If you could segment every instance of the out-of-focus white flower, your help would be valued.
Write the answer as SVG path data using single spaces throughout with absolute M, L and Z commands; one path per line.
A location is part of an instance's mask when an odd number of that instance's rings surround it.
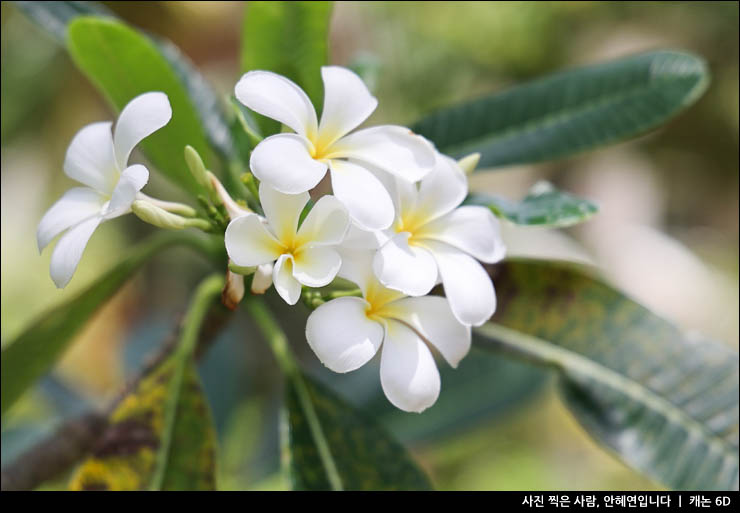
M 384 287 L 374 276 L 371 268 L 372 252 L 344 250 L 342 252 L 342 267 L 338 275 L 354 282 L 361 288 L 363 297 L 343 297 L 332 300 L 318 307 L 309 317 L 306 328 L 307 341 L 322 363 L 333 371 L 343 373 L 357 369 L 370 360 L 382 345 L 380 372 L 381 383 L 385 394 L 392 404 L 405 411 L 420 412 L 434 404 L 440 392 L 440 376 L 428 344 L 434 345 L 451 366 L 456 367 L 469 350 L 471 342 L 471 330 L 455 318 L 446 299 L 438 296 L 408 297 L 399 292 Z
M 254 71 L 246 73 L 235 86 L 235 96 L 250 109 L 280 122 L 294 130 L 295 134 L 285 133 L 270 136 L 258 144 L 251 156 L 250 167 L 255 176 L 279 191 L 289 194 L 302 193 L 316 186 L 325 174 L 330 170 L 333 193 L 347 208 L 352 219 L 365 229 L 384 229 L 391 225 L 394 216 L 392 200 L 376 175 L 388 173 L 409 182 L 418 181 L 432 169 L 435 159 L 434 147 L 425 139 L 400 126 L 378 126 L 349 133 L 367 119 L 377 106 L 377 101 L 357 75 L 346 68 L 331 66 L 321 69 L 324 86 L 324 104 L 320 124 L 308 96 L 295 83 L 272 72 Z
M 309 194 L 305 192 L 300 194 L 284 194 L 262 182 L 259 191 L 260 201 L 265 214 L 264 219 L 255 214 L 243 215 L 232 220 L 228 226 L 225 235 L 226 249 L 231 260 L 239 266 L 258 266 L 274 262 L 272 277 L 276 290 L 287 303 L 293 305 L 298 301 L 301 291 L 301 284 L 312 287 L 323 287 L 334 279 L 341 265 L 340 255 L 331 247 L 342 242 L 349 225 L 349 219 L 346 208 L 333 196 L 324 196 L 316 203 L 298 229 L 300 214 L 309 200 Z
M 389 188 L 395 188 L 396 219 L 391 229 L 384 232 L 379 242 L 381 246 L 373 261 L 373 269 L 382 284 L 411 296 L 424 296 L 441 280 L 444 286 L 445 294 L 457 319 L 467 325 L 482 325 L 495 311 L 495 291 L 487 273 L 476 259 L 490 264 L 504 258 L 505 250 L 498 221 L 487 208 L 478 206 L 459 206 L 467 194 L 467 182 L 464 174 L 453 159 L 440 155 L 434 170 L 417 185 L 396 180 Z M 360 240 L 354 234 L 352 240 Z
M 50 274 L 57 287 L 62 289 L 68 283 L 75 271 L 91 235 L 101 222 L 129 213 L 138 193 L 148 181 L 149 172 L 143 165 L 137 164 L 126 167 L 132 150 L 141 140 L 167 124 L 171 118 L 172 112 L 167 96 L 160 92 L 149 92 L 132 99 L 121 112 L 113 132 L 111 132 L 111 122 L 101 122 L 90 124 L 78 132 L 68 148 L 64 164 L 64 173 L 86 186 L 70 189 L 51 207 L 40 221 L 37 231 L 37 241 L 40 252 L 59 234 L 66 231 L 57 243 L 51 257 Z

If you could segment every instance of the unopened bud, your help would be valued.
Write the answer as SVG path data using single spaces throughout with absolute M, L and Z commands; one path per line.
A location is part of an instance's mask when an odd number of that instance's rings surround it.
M 210 189 L 210 183 L 207 176 L 207 171 L 201 157 L 195 148 L 189 145 L 186 145 L 184 151 L 184 155 L 187 166 L 195 179 L 199 184 L 207 189 Z
M 134 214 L 143 221 L 158 227 L 166 229 L 179 230 L 188 227 L 194 227 L 208 232 L 211 228 L 211 224 L 202 219 L 196 218 L 185 218 L 167 211 L 146 200 L 135 200 L 132 204 L 131 208 Z
M 135 200 L 131 206 L 133 213 L 143 221 L 158 227 L 168 229 L 173 229 L 177 230 L 185 228 L 186 224 L 186 219 L 178 215 L 166 211 L 145 200 Z
M 461 159 L 457 163 L 465 173 L 467 175 L 472 174 L 479 162 L 481 157 L 481 153 L 473 153 Z
M 225 285 L 222 291 L 222 301 L 225 306 L 234 311 L 243 298 L 245 293 L 244 276 L 227 270 Z
M 273 264 L 271 263 L 266 263 L 258 266 L 253 276 L 251 291 L 254 294 L 264 294 L 268 288 L 272 285 L 273 281 L 272 282 Z

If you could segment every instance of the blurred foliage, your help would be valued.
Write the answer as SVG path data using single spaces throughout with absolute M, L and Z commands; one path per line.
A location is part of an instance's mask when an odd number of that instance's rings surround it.
M 610 149 L 608 154 L 635 156 L 647 171 L 615 164 L 624 180 L 647 176 L 645 181 L 630 182 L 630 193 L 618 203 L 604 202 L 598 192 L 616 189 L 596 161 L 584 156 L 519 170 L 516 178 L 501 172 L 497 182 L 474 179 L 486 191 L 520 198 L 541 177 L 598 203 L 603 210 L 581 230 L 567 233 L 588 243 L 587 227 L 601 217 L 636 220 L 678 238 L 713 266 L 719 283 L 730 283 L 731 294 L 698 304 L 692 293 L 658 298 L 725 312 L 722 338 L 737 346 L 737 313 L 728 313 L 736 300 L 738 227 L 738 7 L 736 2 L 434 2 L 421 7 L 415 2 L 354 3 L 336 2 L 332 17 L 329 63 L 350 65 L 375 81 L 373 88 L 381 103 L 371 122 L 410 123 L 436 108 L 469 99 L 554 71 L 660 47 L 681 47 L 706 58 L 714 81 L 697 105 L 651 136 Z M 644 489 L 656 486 L 599 449 L 543 385 L 545 376 L 521 363 L 465 359 L 457 372 L 440 366 L 444 382 L 439 402 L 422 417 L 387 409 L 373 364 L 350 375 L 333 375 L 321 367 L 302 341 L 306 311 L 286 308 L 272 292 L 268 298 L 279 313 L 306 367 L 355 406 L 372 411 L 386 428 L 414 448 L 414 454 L 441 489 Z M 2 18 L 2 343 L 51 305 L 65 300 L 107 269 L 110 256 L 147 230 L 126 219 L 103 228 L 92 241 L 76 282 L 63 292 L 55 290 L 48 277 L 48 253 L 38 258 L 32 233 L 43 211 L 71 183 L 60 171 L 68 141 L 82 124 L 113 117 L 90 84 L 73 67 L 65 52 L 7 2 L 1 3 Z M 224 333 L 199 368 L 222 448 L 218 479 L 220 488 L 281 489 L 288 485 L 279 475 L 277 427 L 282 394 L 278 370 L 249 321 L 239 320 Z M 111 304 L 93 321 L 101 327 L 87 329 L 71 349 L 95 346 L 99 351 L 86 354 L 86 367 L 78 361 L 65 364 L 60 383 L 72 391 L 71 401 L 102 403 L 111 391 L 83 389 L 76 380 L 80 374 L 113 375 L 120 371 L 106 359 L 136 353 L 138 361 L 155 347 L 159 332 L 182 309 L 203 265 L 185 253 L 155 261 L 123 295 L 129 299 Z M 240 4 L 215 2 L 104 2 L 122 20 L 175 42 L 223 95 L 230 95 L 240 72 L 240 35 L 244 12 Z M 46 379 L 2 418 L 3 458 L 32 444 L 70 412 Z M 445 408 L 460 402 L 460 396 L 469 399 L 463 417 L 446 426 Z M 489 410 L 476 403 L 479 382 L 490 390 Z M 167 197 L 173 190 L 155 176 L 149 187 Z M 693 286 L 691 274 L 680 274 L 688 289 Z M 711 330 L 722 324 L 705 320 L 701 327 Z M 662 267 L 679 269 L 676 261 L 661 261 Z M 45 489 L 65 487 L 66 481 L 44 485 Z M 663 204 L 655 200 L 654 190 L 662 192 Z

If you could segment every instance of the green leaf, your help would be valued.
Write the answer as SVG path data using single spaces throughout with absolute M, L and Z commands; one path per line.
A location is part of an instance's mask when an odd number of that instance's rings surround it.
M 287 413 L 285 417 L 287 438 L 283 444 L 293 488 L 299 490 L 427 490 L 432 488 L 430 482 L 403 447 L 389 436 L 373 419 L 367 418 L 345 403 L 324 387 L 304 376 L 289 381 L 286 392 L 286 403 Z
M 224 156 L 232 156 L 235 151 L 228 124 L 217 94 L 188 58 L 177 47 L 167 40 L 150 34 L 150 37 L 162 55 L 169 63 L 185 87 L 205 129 L 209 142 Z M 96 2 L 61 1 L 57 2 L 15 1 L 18 8 L 40 26 L 49 32 L 61 43 L 65 44 L 68 24 L 75 18 L 88 15 L 106 16 L 115 19 L 115 14 L 104 6 Z
M 559 227 L 568 227 L 587 220 L 598 211 L 598 207 L 592 202 L 555 189 L 552 185 L 546 182 L 538 182 L 521 202 L 514 202 L 500 196 L 480 193 L 474 193 L 469 195 L 465 202 L 466 204 L 486 206 L 497 216 L 519 225 L 525 225 Z
M 2 414 L 38 379 L 48 372 L 78 332 L 102 305 L 115 294 L 134 272 L 153 256 L 166 248 L 176 245 L 186 245 L 208 252 L 212 251 L 211 246 L 204 240 L 186 232 L 160 232 L 155 236 L 136 247 L 118 264 L 69 301 L 44 313 L 24 332 L 2 349 L 0 378 L 2 383 L 1 392 L 1 406 Z
M 154 165 L 174 182 L 194 194 L 202 193 L 203 189 L 189 173 L 183 157 L 183 148 L 189 144 L 208 160 L 211 155 L 198 114 L 185 88 L 170 64 L 151 40 L 123 23 L 110 19 L 91 17 L 79 17 L 70 22 L 67 31 L 67 43 L 70 54 L 77 65 L 119 112 L 133 98 L 147 91 L 161 91 L 167 94 L 173 110 L 173 118 L 166 126 L 145 139 L 142 143 L 142 147 Z
M 319 1 L 252 1 L 247 4 L 243 23 L 241 64 L 243 72 L 254 70 L 268 70 L 287 77 L 304 89 L 318 111 L 322 108 L 323 86 L 319 69 L 328 63 L 328 36 L 331 13 L 331 2 Z M 264 135 L 270 135 L 279 131 L 279 124 L 259 115 L 259 124 Z
M 460 157 L 473 152 L 483 153 L 479 168 L 538 162 L 560 158 L 640 135 L 661 125 L 695 102 L 709 85 L 709 74 L 704 60 L 691 54 L 677 51 L 656 51 L 559 73 L 512 89 L 438 111 L 415 124 L 413 130 L 433 141 L 441 152 Z
M 210 412 L 201 388 L 193 356 L 201 326 L 209 308 L 220 293 L 223 286 L 223 278 L 217 274 L 204 280 L 195 292 L 184 321 L 183 329 L 173 354 L 149 372 L 131 393 L 122 400 L 111 415 L 107 429 L 91 457 L 81 465 L 70 483 L 70 489 L 77 490 L 215 490 L 215 457 L 216 437 Z
M 477 344 L 512 353 L 555 369 L 560 377 L 564 401 L 589 433 L 634 468 L 674 489 L 719 490 L 738 488 L 738 355 L 722 345 L 688 338 L 672 325 L 574 265 L 532 260 L 511 260 L 493 267 L 492 274 L 499 302 L 493 321 L 476 330 L 475 340 Z

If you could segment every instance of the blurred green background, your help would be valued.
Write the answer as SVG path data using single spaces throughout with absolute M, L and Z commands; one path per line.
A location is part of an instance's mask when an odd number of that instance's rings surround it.
M 540 178 L 599 203 L 602 211 L 586 224 L 569 230 L 503 227 L 509 253 L 595 263 L 612 283 L 651 309 L 690 331 L 700 332 L 738 349 L 738 3 L 726 2 L 336 2 L 330 40 L 331 62 L 358 70 L 381 102 L 370 123 L 409 124 L 429 110 L 559 70 L 655 48 L 681 48 L 706 57 L 714 78 L 708 91 L 696 105 L 655 133 L 635 140 L 559 162 L 476 173 L 470 186 L 518 199 Z M 547 373 L 476 351 L 455 371 L 444 370 L 440 402 L 421 416 L 394 411 L 381 394 L 376 365 L 348 375 L 330 375 L 307 349 L 302 332 L 303 307 L 288 309 L 272 295 L 271 301 L 291 325 L 292 341 L 308 369 L 350 401 L 377 415 L 415 454 L 439 489 L 652 489 L 657 487 L 599 448 L 559 404 Z M 103 225 L 92 238 L 72 283 L 63 291 L 56 290 L 48 274 L 50 251 L 38 256 L 34 229 L 46 209 L 72 184 L 60 168 L 71 137 L 86 123 L 113 118 L 102 99 L 73 66 L 66 52 L 8 2 L 2 2 L 2 14 L 1 333 L 4 344 L 49 306 L 64 301 L 117 260 L 120 250 L 151 231 L 131 215 Z M 2 464 L 6 464 L 64 419 L 110 399 L 125 380 L 174 327 L 205 264 L 187 252 L 170 252 L 150 264 L 95 317 L 51 375 L 14 407 L 2 424 Z M 219 483 L 222 489 L 281 489 L 287 487 L 279 473 L 277 422 L 281 399 L 280 376 L 268 350 L 245 319 L 233 320 L 200 368 L 220 434 Z M 132 25 L 171 39 L 194 61 L 220 93 L 230 94 L 239 75 L 239 41 L 243 4 L 229 2 L 103 2 Z M 147 192 L 167 200 L 181 197 L 173 187 L 154 175 Z M 47 487 L 64 487 L 63 479 Z

